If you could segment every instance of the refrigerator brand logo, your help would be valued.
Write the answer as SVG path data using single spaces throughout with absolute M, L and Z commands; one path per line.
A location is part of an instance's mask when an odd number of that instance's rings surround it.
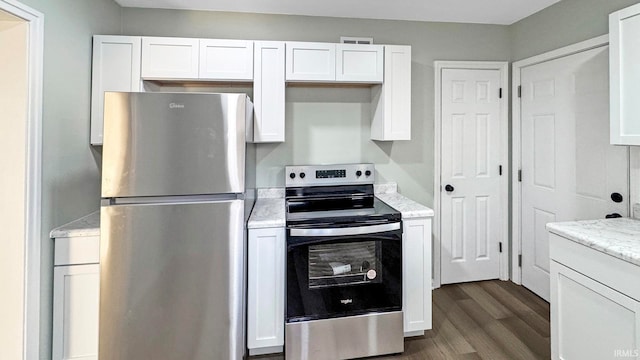
M 348 304 L 352 303 L 354 301 L 351 299 L 344 299 L 339 301 L 341 302 L 341 303 L 345 305 Z
M 185 107 L 184 104 L 174 103 L 170 103 L 169 106 L 170 109 L 183 109 Z

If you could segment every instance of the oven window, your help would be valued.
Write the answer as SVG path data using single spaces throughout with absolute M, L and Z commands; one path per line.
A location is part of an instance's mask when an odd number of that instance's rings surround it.
M 308 247 L 308 283 L 309 289 L 316 289 L 321 288 L 381 282 L 382 274 L 380 267 L 380 241 L 361 241 L 359 242 L 323 244 L 319 245 L 312 245 Z

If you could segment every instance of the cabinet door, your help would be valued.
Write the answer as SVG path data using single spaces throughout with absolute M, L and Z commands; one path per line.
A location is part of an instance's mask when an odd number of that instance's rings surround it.
M 303 81 L 315 82 L 330 81 L 332 82 L 336 80 L 336 44 L 324 43 L 286 42 L 286 81 Z
M 640 3 L 611 14 L 609 18 L 610 54 L 610 138 L 611 144 L 624 145 L 640 145 L 640 103 L 637 99 L 637 95 L 640 91 L 640 68 L 638 64 L 640 60 L 640 15 Z
M 141 37 L 123 36 L 111 36 L 95 35 L 93 39 L 92 82 L 91 113 L 91 145 L 102 145 L 103 128 L 104 91 L 129 91 L 133 92 L 140 91 Z
M 373 116 L 371 130 L 371 139 L 386 141 L 411 139 L 411 46 L 385 46 L 384 55 L 384 84 L 372 87 L 372 110 Z
M 254 355 L 281 351 L 284 344 L 285 274 L 285 228 L 268 228 L 266 229 L 249 229 L 248 260 L 248 327 L 247 332 L 250 355 Z
M 551 261 L 551 325 L 552 359 L 583 360 L 613 359 L 624 357 L 625 351 L 637 351 L 640 347 L 640 303 L 637 301 L 559 263 Z M 636 358 L 637 353 L 632 356 L 626 355 L 626 357 Z
M 431 219 L 427 218 L 403 220 L 403 296 L 404 328 L 405 336 L 421 335 L 424 330 L 432 329 L 432 270 Z
M 181 38 L 142 37 L 142 66 L 141 70 L 142 78 L 147 79 L 197 79 L 199 70 L 199 39 Z
M 201 39 L 199 44 L 200 48 L 199 53 L 200 58 L 199 65 L 199 78 L 210 80 L 245 81 L 252 81 L 254 72 L 253 63 L 253 41 L 235 40 L 219 40 Z
M 384 46 L 379 45 L 336 44 L 336 81 L 345 82 L 382 83 L 384 70 Z
M 52 355 L 52 360 L 81 359 L 85 360 L 98 359 L 99 297 L 99 264 L 89 265 L 59 266 L 54 268 L 53 326 Z
M 260 41 L 255 43 L 254 86 L 254 142 L 285 142 L 285 42 Z

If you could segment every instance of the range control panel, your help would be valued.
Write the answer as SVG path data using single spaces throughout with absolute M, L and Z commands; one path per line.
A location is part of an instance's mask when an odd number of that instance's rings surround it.
M 285 166 L 285 181 L 286 187 L 316 186 L 331 185 L 350 185 L 373 184 L 375 168 L 373 164 L 341 164 L 337 165 L 315 165 Z

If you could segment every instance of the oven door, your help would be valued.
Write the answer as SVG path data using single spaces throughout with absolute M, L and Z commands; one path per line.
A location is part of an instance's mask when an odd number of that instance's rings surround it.
M 364 314 L 374 312 L 399 311 L 402 307 L 402 234 L 401 221 L 376 225 L 321 228 L 288 228 L 287 234 L 287 323 Z

